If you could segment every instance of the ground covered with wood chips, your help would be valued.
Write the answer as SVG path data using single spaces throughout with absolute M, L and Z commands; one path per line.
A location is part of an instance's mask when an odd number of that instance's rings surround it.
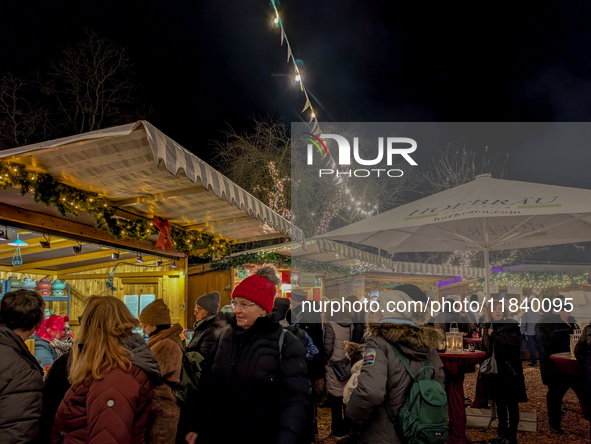
M 579 404 L 578 399 L 571 389 L 566 395 L 563 404 L 564 415 L 561 423 L 566 434 L 562 435 L 552 434 L 549 429 L 546 405 L 546 398 L 547 388 L 542 383 L 539 367 L 534 368 L 528 367 L 524 361 L 524 370 L 527 389 L 528 402 L 520 405 L 520 411 L 537 414 L 537 433 L 518 432 L 518 444 L 586 444 L 591 443 L 589 422 L 585 420 L 579 412 Z M 331 425 L 330 408 L 319 408 L 318 421 L 319 434 L 316 442 L 320 444 L 333 444 L 337 441 L 330 436 Z M 468 428 L 467 433 L 468 438 L 473 441 L 485 441 L 496 436 L 496 429 L 476 429 Z M 476 373 L 466 375 L 464 387 L 466 396 L 473 400 L 476 383 Z

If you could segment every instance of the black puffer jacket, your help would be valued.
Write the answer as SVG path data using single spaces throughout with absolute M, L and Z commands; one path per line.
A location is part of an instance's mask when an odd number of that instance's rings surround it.
M 30 353 L 23 340 L 10 329 L 0 324 L 0 443 L 5 444 L 27 443 L 32 442 L 39 432 L 42 406 L 43 371 L 37 361 Z
M 538 341 L 540 357 L 540 368 L 543 383 L 548 386 L 563 378 L 550 357 L 553 354 L 570 351 L 570 335 L 574 331 L 576 320 L 570 316 L 565 323 L 558 314 L 552 313 L 546 313 L 535 327 L 536 334 Z
M 187 347 L 187 352 L 198 352 L 207 360 L 210 356 L 218 335 L 223 327 L 227 324 L 226 317 L 221 312 L 219 314 L 204 320 L 200 323 L 196 323 L 194 327 L 194 335 Z
M 495 359 L 498 367 L 498 375 L 482 375 L 483 387 L 488 398 L 496 401 L 527 402 L 527 396 L 522 363 L 520 357 L 520 348 L 522 340 L 519 326 L 516 320 L 503 320 L 498 322 L 486 323 L 482 325 L 484 350 L 491 356 L 494 348 Z M 493 333 L 489 336 L 488 329 L 493 328 Z
M 286 332 L 282 349 L 281 362 L 279 354 L 279 340 L 283 329 L 271 315 L 257 319 L 251 329 L 243 330 L 233 322 L 222 331 L 211 356 L 211 366 L 202 376 L 202 387 L 215 388 L 204 394 L 201 404 L 208 407 L 208 412 L 203 416 L 204 420 L 198 425 L 199 442 L 256 442 L 260 444 L 294 444 L 303 437 L 308 427 L 308 410 L 310 403 L 310 382 L 307 376 L 304 347 L 293 334 Z

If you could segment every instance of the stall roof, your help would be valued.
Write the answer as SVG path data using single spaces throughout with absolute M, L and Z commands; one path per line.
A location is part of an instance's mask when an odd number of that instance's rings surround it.
M 485 272 L 483 268 L 452 266 L 395 261 L 332 241 L 320 239 L 306 241 L 306 251 L 299 243 L 288 243 L 256 249 L 240 253 L 235 253 L 234 256 L 271 250 L 279 254 L 296 259 L 319 262 L 346 267 L 353 267 L 362 263 L 376 265 L 376 269 L 371 272 L 379 272 L 401 274 L 449 277 L 453 276 L 474 277 L 485 278 Z
M 134 123 L 2 151 L 0 157 L 24 165 L 35 171 L 49 173 L 59 182 L 106 196 L 114 206 L 137 217 L 152 217 L 156 215 L 186 229 L 201 228 L 215 235 L 239 242 L 246 242 L 287 236 L 298 243 L 304 240 L 303 232 L 258 200 L 146 121 Z M 23 203 L 36 212 L 54 216 L 54 209 L 44 207 L 22 197 L 12 190 L 0 191 L 0 200 L 9 205 L 20 206 L 13 202 Z M 78 218 L 79 222 L 94 226 L 92 218 Z

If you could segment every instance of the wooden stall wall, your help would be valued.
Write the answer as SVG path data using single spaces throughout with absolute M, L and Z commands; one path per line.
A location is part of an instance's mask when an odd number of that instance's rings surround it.
M 128 264 L 121 264 L 116 270 L 113 280 L 113 284 L 116 289 L 113 293 L 106 285 L 112 267 L 86 271 L 68 275 L 67 281 L 74 290 L 71 300 L 71 318 L 75 319 L 82 314 L 84 307 L 84 300 L 93 295 L 113 295 L 122 300 L 125 294 L 155 294 L 157 299 L 163 299 L 171 311 L 171 319 L 173 323 L 180 322 L 184 327 L 184 309 L 185 299 L 184 288 L 185 272 L 181 269 L 175 270 L 168 266 L 162 267 L 149 267 L 141 268 Z M 73 276 L 81 276 L 78 280 Z M 93 279 L 93 275 L 98 276 Z
M 220 308 L 231 303 L 231 292 L 233 281 L 233 274 L 231 270 L 209 271 L 199 274 L 203 267 L 195 267 L 195 269 L 189 271 L 188 286 L 188 299 L 186 311 L 188 329 L 195 323 L 194 305 L 197 298 L 204 294 L 214 291 L 218 291 L 221 296 Z
M 339 299 L 350 295 L 354 295 L 361 299 L 365 294 L 365 277 L 360 275 L 347 278 L 346 277 L 334 279 L 324 279 L 324 295 L 330 299 Z

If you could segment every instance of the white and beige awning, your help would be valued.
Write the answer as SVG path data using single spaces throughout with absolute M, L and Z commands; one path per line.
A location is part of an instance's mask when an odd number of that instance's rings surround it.
M 238 242 L 247 242 L 289 236 L 294 242 L 302 242 L 305 238 L 303 232 L 220 173 L 146 121 L 134 123 L 7 150 L 0 152 L 0 158 L 23 164 L 35 171 L 51 174 L 57 181 L 88 191 L 96 192 L 108 198 L 113 206 L 136 217 L 152 217 L 156 215 L 186 229 L 201 228 L 212 234 Z M 16 190 L 0 190 L 0 199 L 3 203 L 54 216 L 56 211 L 34 203 L 30 197 L 21 197 Z M 91 217 L 80 217 L 77 221 L 90 225 L 94 224 Z

